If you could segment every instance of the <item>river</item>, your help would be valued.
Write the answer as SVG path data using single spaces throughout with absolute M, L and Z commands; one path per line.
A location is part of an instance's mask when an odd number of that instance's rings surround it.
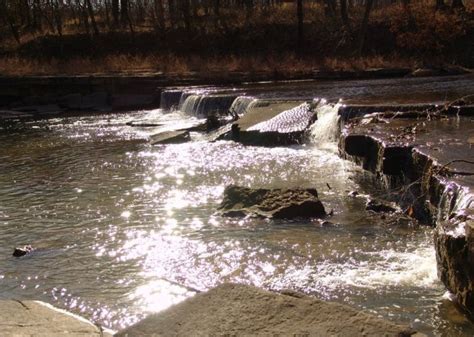
M 174 124 L 194 118 L 177 112 L 171 114 L 158 110 L 120 113 L 86 114 L 0 126 L 0 298 L 35 299 L 42 300 L 77 313 L 115 330 L 128 326 L 152 312 L 157 312 L 194 294 L 224 282 L 244 283 L 275 290 L 292 289 L 325 299 L 344 303 L 405 324 L 432 336 L 470 336 L 474 334 L 474 326 L 460 313 L 446 295 L 444 287 L 437 278 L 432 229 L 404 219 L 385 219 L 364 210 L 368 196 L 384 197 L 385 192 L 377 188 L 370 176 L 355 165 L 339 158 L 333 146 L 320 147 L 315 141 L 299 146 L 269 148 L 244 146 L 228 141 L 209 142 L 196 137 L 192 143 L 152 146 L 147 141 L 155 129 L 126 126 L 127 121 L 146 118 Z M 244 93 L 264 98 L 287 97 L 298 98 L 323 97 L 361 103 L 372 102 L 442 102 L 472 92 L 474 81 L 472 77 L 434 79 L 419 79 L 315 83 L 251 84 L 235 88 L 206 88 L 207 91 Z M 223 218 L 215 214 L 225 187 L 230 184 L 265 188 L 316 187 L 326 209 L 335 211 L 329 222 L 317 220 L 295 221 Z M 10 256 L 14 247 L 30 243 L 38 249 L 33 255 L 19 259 Z M 350 196 L 349 191 L 359 191 L 358 197 Z

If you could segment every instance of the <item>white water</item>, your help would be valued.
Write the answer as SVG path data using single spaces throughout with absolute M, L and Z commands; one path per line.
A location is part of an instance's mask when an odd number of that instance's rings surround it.
M 238 96 L 234 101 L 230 109 L 231 112 L 240 116 L 242 116 L 251 109 L 257 100 L 253 97 L 249 96 Z
M 189 115 L 194 115 L 196 112 L 201 101 L 203 97 L 202 95 L 192 94 L 185 98 L 184 103 L 180 106 L 179 110 Z
M 340 130 L 339 121 L 340 117 L 338 114 L 339 109 L 342 105 L 339 103 L 334 105 L 332 104 L 327 104 L 325 100 L 321 100 L 321 101 L 317 107 L 317 121 L 312 125 L 310 130 L 311 134 L 311 143 L 316 144 L 320 148 L 325 148 L 332 149 L 337 148 L 337 141 L 339 136 Z

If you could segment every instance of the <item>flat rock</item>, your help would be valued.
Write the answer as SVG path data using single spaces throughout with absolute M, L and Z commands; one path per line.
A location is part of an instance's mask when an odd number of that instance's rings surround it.
M 474 166 L 472 162 L 472 120 L 468 117 L 459 116 L 454 118 L 427 119 L 411 119 L 403 118 L 392 119 L 387 123 L 379 123 L 363 125 L 359 123 L 352 124 L 345 128 L 340 143 L 340 151 L 343 156 L 360 164 L 365 169 L 374 173 L 390 191 L 400 190 L 398 202 L 408 215 L 413 216 L 423 223 L 436 226 L 435 239 L 438 273 L 445 286 L 453 293 L 461 307 L 474 318 L 474 222 Z
M 101 336 L 112 336 L 108 332 L 102 331 L 95 325 L 85 319 L 54 307 L 48 304 L 38 301 L 0 300 L 0 306 L 1 336 L 8 337 L 25 337 L 29 336 L 48 337 L 53 337 L 72 336 L 76 337 Z
M 43 105 L 39 105 L 23 106 L 16 107 L 11 110 L 29 113 L 35 114 L 39 114 L 58 113 L 62 111 L 62 109 L 56 104 L 47 104 Z
M 472 318 L 474 318 L 474 206 L 473 207 L 459 211 L 456 215 L 438 225 L 435 232 L 435 241 L 436 255 L 438 266 L 438 273 L 441 279 L 446 286 L 455 296 L 457 301 Z M 474 204 L 474 197 L 470 200 Z
M 29 113 L 19 111 L 7 110 L 0 110 L 0 120 L 11 120 L 16 119 L 29 118 L 33 117 L 33 115 Z
M 190 140 L 190 135 L 189 131 L 183 130 L 179 130 L 175 131 L 165 131 L 151 136 L 151 141 L 150 141 L 152 145 L 163 144 L 175 144 L 182 143 L 186 142 Z
M 310 104 L 293 101 L 282 102 L 276 101 L 259 101 L 253 105 L 247 113 L 232 126 L 232 138 L 235 140 L 247 145 L 257 145 L 272 146 L 296 144 L 302 143 L 306 132 L 311 125 L 316 119 L 316 113 Z
M 408 328 L 340 304 L 326 302 L 300 294 L 285 294 L 270 292 L 251 286 L 231 284 L 224 284 L 204 293 L 198 294 L 191 298 L 160 313 L 152 315 L 134 325 L 119 332 L 115 336 L 119 337 L 146 336 L 288 336 L 319 336 L 323 337 L 332 336 L 396 336 L 400 337 L 421 336 Z
M 324 207 L 318 197 L 316 189 L 253 189 L 232 185 L 227 187 L 224 192 L 224 198 L 219 208 L 220 213 L 225 216 L 247 216 L 245 215 L 275 218 L 324 217 L 326 214 Z

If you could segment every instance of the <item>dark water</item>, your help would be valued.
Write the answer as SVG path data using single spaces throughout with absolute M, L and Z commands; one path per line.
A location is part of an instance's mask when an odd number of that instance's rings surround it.
M 431 229 L 394 218 L 383 219 L 365 211 L 366 194 L 383 195 L 359 168 L 339 158 L 329 146 L 324 149 L 311 145 L 283 148 L 244 147 L 232 142 L 211 143 L 199 140 L 180 145 L 152 146 L 146 142 L 153 129 L 128 127 L 124 124 L 133 118 L 150 117 L 180 123 L 187 117 L 177 114 L 165 115 L 159 110 L 145 112 L 62 118 L 3 127 L 0 136 L 0 297 L 43 300 L 80 314 L 112 329 L 119 329 L 131 324 L 149 313 L 161 310 L 194 294 L 193 289 L 204 290 L 226 281 L 252 284 L 270 289 L 290 288 L 323 298 L 349 304 L 412 326 L 430 335 L 445 336 L 471 336 L 474 328 L 444 295 L 446 290 L 437 279 Z M 329 223 L 317 221 L 272 221 L 253 219 L 227 219 L 214 214 L 225 186 L 231 183 L 254 187 L 316 187 L 326 208 L 335 212 Z M 28 243 L 40 248 L 33 255 L 19 259 L 11 257 L 13 247 Z M 349 197 L 347 191 L 361 192 L 359 197 Z

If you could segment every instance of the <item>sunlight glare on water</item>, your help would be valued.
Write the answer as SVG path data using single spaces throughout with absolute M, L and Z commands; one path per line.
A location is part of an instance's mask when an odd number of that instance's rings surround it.
M 458 332 L 439 309 L 444 290 L 437 278 L 431 229 L 409 225 L 391 225 L 365 210 L 366 194 L 379 193 L 372 184 L 361 178 L 365 175 L 358 167 L 339 158 L 335 152 L 309 144 L 304 146 L 265 148 L 247 147 L 228 141 L 213 142 L 195 141 L 183 144 L 150 146 L 148 137 L 158 130 L 195 121 L 178 113 L 164 114 L 160 109 L 129 114 L 64 118 L 28 124 L 1 134 L 0 175 L 0 297 L 33 298 L 50 302 L 83 315 L 113 329 L 123 328 L 152 312 L 160 311 L 201 291 L 225 282 L 252 284 L 269 289 L 292 289 L 323 298 L 353 305 L 409 324 L 415 322 L 425 332 L 439 331 Z M 334 210 L 334 215 L 323 221 L 315 220 L 274 221 L 252 218 L 225 218 L 216 214 L 225 187 L 231 184 L 270 188 L 312 187 L 316 189 L 327 211 Z M 336 106 L 319 107 L 320 122 L 313 127 L 313 133 L 321 134 L 317 129 L 326 131 L 325 142 L 334 138 L 337 124 Z M 25 259 L 15 260 L 10 257 L 12 247 L 29 243 L 39 248 L 37 253 Z M 132 127 L 125 124 L 136 118 L 161 124 L 156 127 Z M 361 196 L 349 197 L 348 191 L 359 191 Z

